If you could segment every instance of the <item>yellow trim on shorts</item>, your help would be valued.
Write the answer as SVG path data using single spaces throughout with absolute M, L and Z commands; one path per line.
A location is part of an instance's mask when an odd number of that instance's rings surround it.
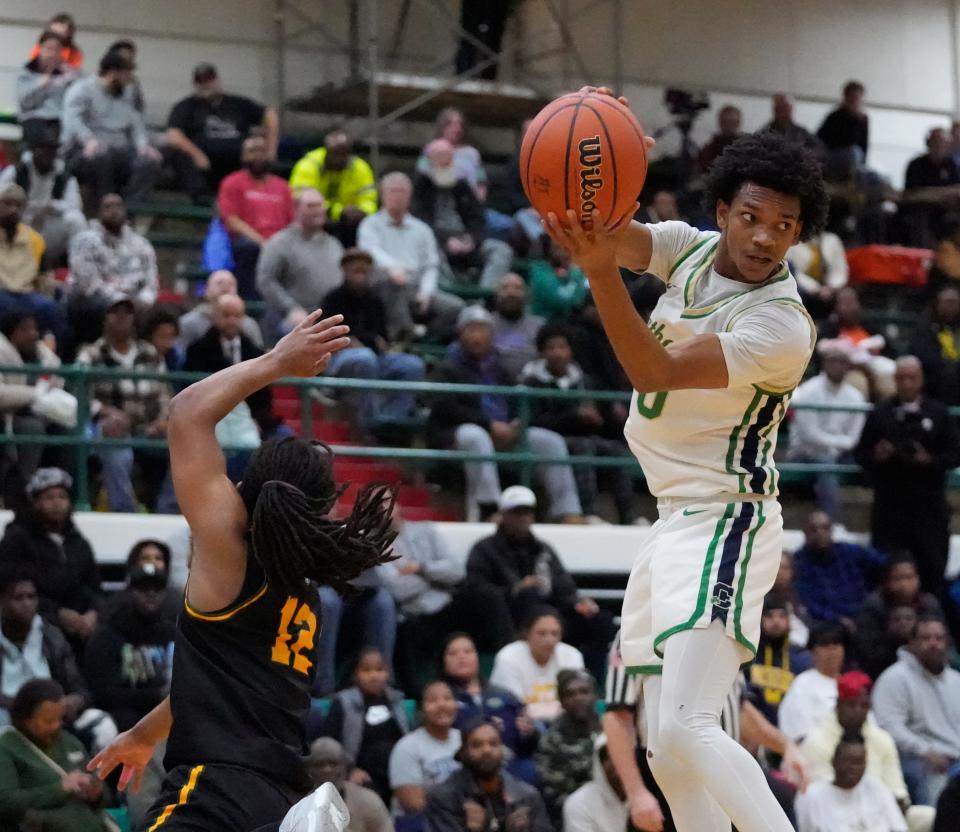
M 166 822 L 177 807 L 184 805 L 195 788 L 198 779 L 204 767 L 203 765 L 198 765 L 192 769 L 187 782 L 181 789 L 177 803 L 168 804 L 163 810 L 153 825 L 149 827 L 148 832 L 153 832 Z

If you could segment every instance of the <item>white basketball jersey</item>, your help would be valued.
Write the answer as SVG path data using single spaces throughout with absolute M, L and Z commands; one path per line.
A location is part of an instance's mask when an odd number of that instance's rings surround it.
M 752 285 L 722 277 L 712 268 L 720 237 L 717 232 L 702 232 L 680 221 L 648 225 L 653 237 L 653 254 L 648 271 L 668 284 L 650 318 L 649 327 L 665 347 L 703 333 L 717 333 L 728 365 L 728 387 L 723 389 L 693 389 L 641 394 L 634 392 L 624 434 L 643 469 L 651 492 L 658 497 L 695 498 L 727 494 L 778 495 L 778 473 L 773 460 L 778 427 L 786 412 L 792 392 L 801 379 L 812 354 L 816 330 L 802 304 L 795 281 L 784 261 L 773 276 L 761 284 Z

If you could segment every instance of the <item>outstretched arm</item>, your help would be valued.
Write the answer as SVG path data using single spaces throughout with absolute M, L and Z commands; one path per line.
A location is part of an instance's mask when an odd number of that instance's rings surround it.
M 188 387 L 174 398 L 170 410 L 168 433 L 173 481 L 179 505 L 190 526 L 193 538 L 193 554 L 187 592 L 191 607 L 203 612 L 221 609 L 236 601 L 245 577 L 246 552 L 244 542 L 248 521 L 245 507 L 236 488 L 227 477 L 225 459 L 215 435 L 215 427 L 229 412 L 253 393 L 283 377 L 313 377 L 324 370 L 331 354 L 347 345 L 349 328 L 342 324 L 342 315 L 321 320 L 322 311 L 318 309 L 263 356 L 232 366 Z
M 144 769 L 153 755 L 157 744 L 168 738 L 173 720 L 169 696 L 129 730 L 118 735 L 110 744 L 91 759 L 87 765 L 87 770 L 95 773 L 103 781 L 118 765 L 122 766 L 118 787 L 122 792 L 132 780 L 134 792 L 138 790 Z

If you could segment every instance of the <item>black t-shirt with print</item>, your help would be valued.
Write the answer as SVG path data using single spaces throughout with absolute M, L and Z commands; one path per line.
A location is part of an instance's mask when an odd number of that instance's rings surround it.
M 240 147 L 252 128 L 262 124 L 265 110 L 263 106 L 245 97 L 225 94 L 214 98 L 188 97 L 175 104 L 168 121 L 168 127 L 180 129 L 189 139 L 206 153 L 215 155 L 239 152 Z

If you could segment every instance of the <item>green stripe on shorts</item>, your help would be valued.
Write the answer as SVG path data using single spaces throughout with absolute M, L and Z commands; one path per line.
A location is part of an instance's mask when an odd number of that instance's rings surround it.
M 718 520 L 715 531 L 708 548 L 700 580 L 700 585 L 695 610 L 687 621 L 672 627 L 657 636 L 654 641 L 654 652 L 658 657 L 663 658 L 662 651 L 658 649 L 661 643 L 675 633 L 693 628 L 705 609 L 711 574 L 717 548 L 724 535 L 724 530 L 735 512 L 737 504 L 733 503 L 727 503 L 723 516 Z

